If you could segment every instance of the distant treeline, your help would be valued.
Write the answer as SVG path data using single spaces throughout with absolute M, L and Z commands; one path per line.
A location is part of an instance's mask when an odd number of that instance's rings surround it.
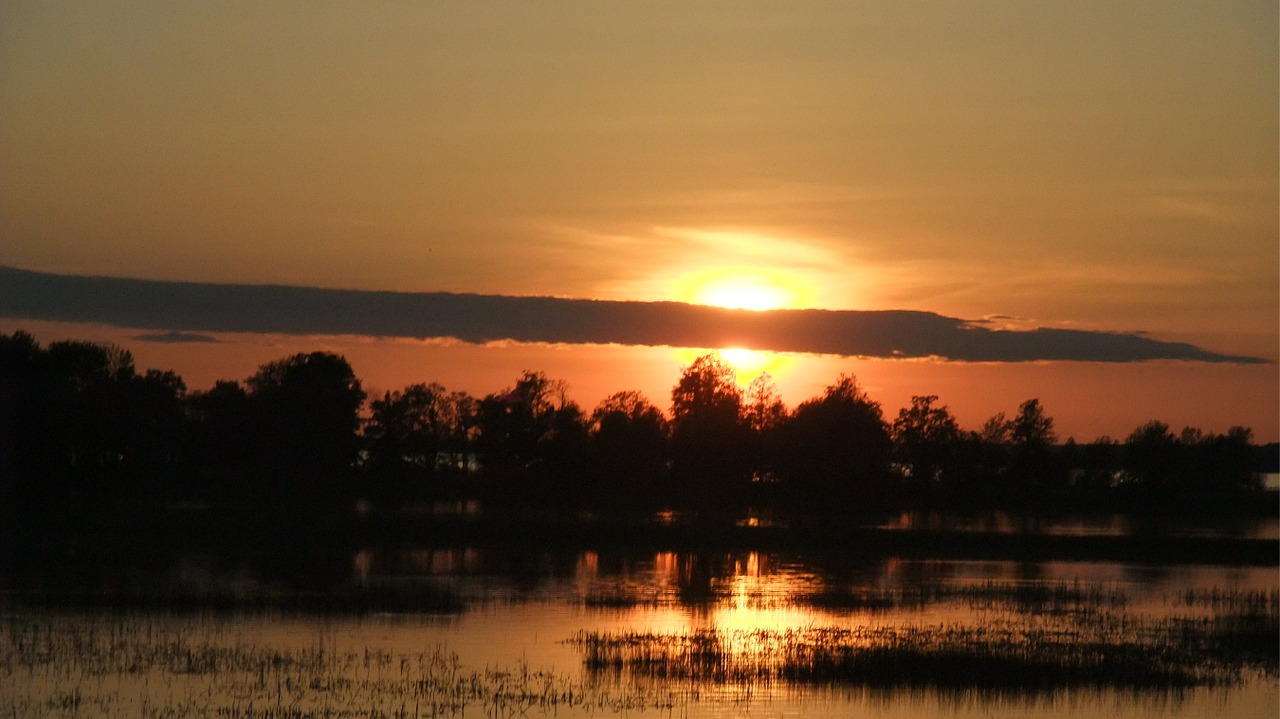
M 1254 446 L 1250 429 L 1237 426 L 1219 435 L 1188 428 L 1176 433 L 1158 420 L 1139 426 L 1123 441 L 1059 442 L 1050 417 L 1037 399 L 1025 401 L 1012 416 L 997 414 L 976 431 L 962 429 L 937 396 L 918 396 L 892 418 L 849 375 L 840 376 L 820 395 L 787 409 L 767 374 L 741 390 L 731 367 L 712 353 L 698 358 L 678 376 L 666 412 L 636 391 L 617 392 L 588 412 L 568 398 L 566 383 L 526 371 L 510 387 L 479 398 L 432 383 L 411 385 L 369 401 L 349 363 L 339 355 L 320 352 L 298 354 L 265 364 L 244 382 L 220 381 L 208 390 L 190 391 L 174 371 L 137 371 L 129 352 L 117 347 L 70 340 L 42 346 L 22 331 L 0 336 L 0 500 L 13 511 L 45 511 L 108 502 L 160 506 L 183 504 L 254 506 L 365 500 L 379 507 L 409 506 L 437 500 L 481 500 L 485 506 L 532 512 L 608 513 L 670 509 L 735 515 L 753 506 L 797 514 L 931 506 L 1028 506 L 1067 500 L 1125 507 L 1197 503 L 1258 495 L 1277 448 Z

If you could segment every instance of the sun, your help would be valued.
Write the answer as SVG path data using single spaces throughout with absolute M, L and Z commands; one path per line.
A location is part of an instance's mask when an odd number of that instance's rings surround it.
M 674 286 L 675 294 L 679 300 L 696 304 L 759 311 L 797 307 L 804 302 L 805 284 L 796 277 L 778 270 L 749 268 L 732 268 L 728 269 L 714 269 L 686 274 L 675 281 Z
M 710 269 L 681 275 L 673 284 L 674 293 L 679 300 L 695 304 L 743 310 L 758 311 L 796 308 L 805 305 L 809 286 L 794 274 L 775 269 L 735 267 Z M 776 377 L 790 362 L 790 358 L 779 353 L 742 347 L 720 347 L 713 350 L 734 369 L 738 384 L 743 387 L 764 371 Z M 706 350 L 684 348 L 675 351 L 686 366 Z
M 747 276 L 732 276 L 709 282 L 698 289 L 693 298 L 695 303 L 737 309 L 760 311 L 788 307 L 794 302 L 794 296 L 783 288 L 768 282 L 762 282 L 759 278 Z

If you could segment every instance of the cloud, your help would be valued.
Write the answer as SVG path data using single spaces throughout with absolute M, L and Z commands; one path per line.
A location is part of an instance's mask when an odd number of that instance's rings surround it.
M 258 285 L 223 285 L 48 274 L 0 266 L 0 317 L 96 323 L 162 331 L 153 337 L 185 337 L 194 332 L 251 332 L 301 334 L 350 334 L 382 337 L 453 338 L 474 344 L 499 341 L 699 347 L 743 347 L 753 349 L 852 356 L 912 358 L 935 357 L 957 361 L 1014 362 L 1047 360 L 1125 362 L 1167 359 L 1209 362 L 1262 363 L 1258 358 L 1223 355 L 1183 343 L 1165 342 L 1136 334 L 1043 328 L 1022 331 L 992 328 L 957 318 L 919 311 L 780 310 L 755 312 L 669 302 L 607 301 L 444 293 L 401 293 Z
M 149 333 L 133 336 L 134 340 L 146 342 L 165 343 L 210 343 L 219 342 L 216 338 L 202 334 L 177 331 L 166 331 L 168 332 Z

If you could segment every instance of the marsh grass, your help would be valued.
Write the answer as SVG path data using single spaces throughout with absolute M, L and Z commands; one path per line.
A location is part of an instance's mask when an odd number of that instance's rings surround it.
M 145 617 L 93 619 L 13 617 L 5 621 L 0 654 L 0 715 L 17 717 L 102 716 L 267 718 L 524 716 L 533 713 L 553 715 L 559 712 L 609 713 L 650 708 L 670 710 L 683 700 L 679 694 L 640 687 L 600 686 L 590 680 L 531 668 L 523 662 L 512 668 L 464 666 L 445 646 L 435 646 L 418 652 L 396 653 L 375 648 L 341 649 L 323 639 L 300 647 L 241 642 L 225 628 L 202 622 L 159 623 Z
M 589 673 L 766 686 L 778 682 L 856 687 L 990 690 L 1028 693 L 1078 687 L 1136 690 L 1161 690 L 1238 684 L 1248 670 L 1276 676 L 1277 637 L 1280 627 L 1276 614 L 1230 614 L 1208 618 L 1166 618 L 1155 620 L 1102 612 L 1081 623 L 1048 616 L 1040 620 L 1024 615 L 975 626 L 960 624 L 836 627 L 814 627 L 786 630 L 705 630 L 683 633 L 581 632 L 566 641 L 577 648 Z
M 772 592 L 741 595 L 746 603 L 850 610 L 819 613 L 840 625 L 765 629 L 712 629 L 665 633 L 636 631 L 580 632 L 565 641 L 579 653 L 583 670 L 563 673 L 528 666 L 467 666 L 443 644 L 396 651 L 323 633 L 308 638 L 242 630 L 244 616 L 290 627 L 288 608 L 344 610 L 350 598 L 261 599 L 269 613 L 236 614 L 241 598 L 220 612 L 159 612 L 152 597 L 135 609 L 7 608 L 0 635 L 0 717 L 225 717 L 232 718 L 585 716 L 657 709 L 660 714 L 685 713 L 694 702 L 750 702 L 760 697 L 812 691 L 994 696 L 1026 702 L 1075 690 L 1117 691 L 1132 696 L 1169 696 L 1194 687 L 1232 687 L 1260 676 L 1273 683 L 1280 670 L 1280 592 L 1211 588 L 1165 594 L 1163 609 L 1131 605 L 1125 592 L 1104 584 L 1028 582 L 905 585 L 891 590 L 847 586 L 788 598 Z M 596 610 L 626 610 L 684 601 L 675 591 L 629 592 L 603 587 L 580 598 Z M 421 588 L 377 587 L 360 600 L 360 615 L 369 607 L 422 606 Z M 942 604 L 949 623 L 913 623 L 916 609 Z M 183 601 L 162 603 L 159 608 L 199 609 Z M 297 626 L 317 626 L 305 617 Z
M 1280 590 L 1244 590 L 1213 587 L 1204 589 L 1188 589 L 1165 597 L 1166 601 L 1178 605 L 1190 607 L 1206 607 L 1216 610 L 1226 609 L 1254 613 L 1280 612 Z

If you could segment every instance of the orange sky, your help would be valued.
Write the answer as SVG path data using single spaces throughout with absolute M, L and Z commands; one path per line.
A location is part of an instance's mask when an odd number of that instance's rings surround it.
M 0 264 L 37 270 L 195 281 L 649 300 L 726 301 L 707 288 L 726 279 L 773 286 L 768 303 L 835 309 L 916 309 L 971 319 L 998 316 L 1011 325 L 1144 332 L 1214 350 L 1276 359 L 1280 341 L 1279 24 L 1275 2 L 875 3 L 797 2 L 449 4 L 392 2 L 176 6 L 151 0 L 109 3 L 3 3 L 0 20 Z M 1187 363 L 996 365 L 871 362 L 818 358 L 795 362 L 778 377 L 798 402 L 850 364 L 894 409 L 912 393 L 937 393 L 972 421 L 1036 395 L 1077 435 L 1113 434 L 1151 417 L 1219 430 L 1228 422 L 1252 424 L 1262 439 L 1279 435 L 1276 368 Z M 657 350 L 606 348 L 415 348 L 384 340 L 348 341 L 360 374 L 379 386 L 437 378 L 474 392 L 493 391 L 527 367 L 563 376 L 587 395 L 647 382 L 664 396 L 680 364 Z M 219 347 L 145 344 L 112 334 L 151 364 L 175 367 L 199 387 L 215 376 L 243 377 L 272 356 L 261 338 L 227 336 Z M 100 328 L 49 327 L 40 339 L 101 334 Z

